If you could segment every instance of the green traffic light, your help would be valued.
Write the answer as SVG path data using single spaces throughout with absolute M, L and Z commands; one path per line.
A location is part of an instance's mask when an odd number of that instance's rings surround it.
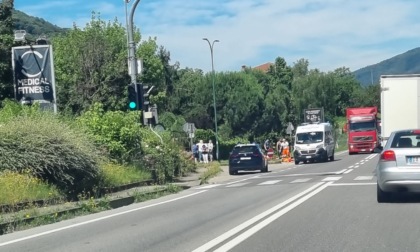
M 136 103 L 134 102 L 130 102 L 129 105 L 130 110 L 131 109 L 135 109 L 136 107 Z

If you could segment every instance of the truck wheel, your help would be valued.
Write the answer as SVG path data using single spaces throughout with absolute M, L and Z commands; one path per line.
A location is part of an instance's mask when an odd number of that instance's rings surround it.
M 332 156 L 329 157 L 330 161 L 334 161 L 334 152 L 333 150 Z

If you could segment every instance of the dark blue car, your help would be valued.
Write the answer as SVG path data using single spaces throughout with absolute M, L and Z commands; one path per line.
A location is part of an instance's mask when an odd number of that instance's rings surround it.
M 236 174 L 240 171 L 250 171 L 259 170 L 262 172 L 268 172 L 268 160 L 264 153 L 258 144 L 239 144 L 234 147 L 231 153 L 229 159 L 229 174 L 232 175 Z

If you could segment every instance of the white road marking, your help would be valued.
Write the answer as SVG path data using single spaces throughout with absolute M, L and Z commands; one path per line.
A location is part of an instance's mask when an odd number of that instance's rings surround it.
M 338 175 L 343 173 L 348 169 L 345 169 L 338 171 L 334 173 L 332 173 Z
M 230 230 L 192 251 L 195 252 L 204 252 L 209 250 L 245 229 L 259 221 L 289 204 L 307 194 L 315 191 L 320 188 L 324 189 L 328 183 L 320 182 L 313 186 L 303 191 L 275 206 L 250 219 Z M 222 250 L 227 251 L 228 249 Z
M 250 178 L 248 178 L 244 179 L 231 182 L 225 184 L 227 184 L 228 185 L 238 183 L 249 180 L 249 179 L 254 178 L 252 177 Z
M 360 167 L 358 166 L 360 165 L 358 165 L 354 166 L 355 169 Z
M 367 185 L 376 185 L 376 183 L 335 183 L 330 185 L 331 186 L 352 186 Z
M 289 182 L 292 183 L 303 183 L 308 181 L 312 179 L 313 178 L 305 178 L 303 179 L 297 179 L 293 181 Z
M 149 208 L 156 206 L 161 205 L 180 200 L 186 198 L 194 196 L 208 191 L 204 190 L 203 190 L 194 193 L 176 198 L 169 200 L 136 208 L 125 211 L 112 214 L 87 221 L 78 223 L 63 227 L 55 229 L 24 237 L 6 242 L 0 243 L 0 247 L 15 243 L 16 243 L 27 240 L 54 233 L 73 228 L 100 221 L 133 212 Z
M 204 189 L 208 189 L 216 187 L 222 185 L 220 184 L 210 184 L 212 185 L 208 185 L 195 188 L 193 188 L 199 190 Z
M 240 183 L 232 184 L 225 187 L 231 188 L 234 187 L 240 187 L 246 185 L 246 184 L 250 184 L 250 182 L 246 182 L 242 183 Z
M 365 159 L 367 159 L 369 160 L 377 156 L 379 154 L 372 154 L 370 155 Z
M 347 167 L 350 169 L 354 167 L 353 165 L 351 166 Z
M 347 174 L 351 172 L 352 171 L 354 170 L 352 169 L 348 169 L 348 170 L 343 173 L 343 174 Z
M 355 180 L 360 180 L 358 181 L 363 180 L 372 180 L 373 176 L 359 176 L 354 179 Z
M 257 185 L 272 185 L 277 183 L 283 180 L 268 180 L 270 181 L 266 181 L 259 184 Z
M 214 252 L 223 252 L 228 251 L 253 235 L 288 212 L 292 210 L 301 204 L 320 192 L 334 182 L 329 182 L 325 184 L 314 190 L 308 194 L 297 200 L 286 207 L 275 213 L 257 224 L 236 237 L 219 248 Z
M 343 177 L 339 176 L 341 177 L 327 177 L 322 180 L 322 181 L 326 182 L 329 181 L 337 181 L 341 179 Z

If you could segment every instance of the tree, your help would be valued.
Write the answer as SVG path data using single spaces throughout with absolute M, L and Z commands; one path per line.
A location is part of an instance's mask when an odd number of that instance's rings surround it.
M 127 70 L 127 43 L 125 30 L 120 23 L 116 20 L 106 23 L 93 13 L 90 21 L 83 30 L 75 26 L 66 34 L 53 39 L 57 85 L 58 103 L 60 108 L 75 113 L 79 113 L 84 111 L 96 102 L 103 104 L 105 110 L 125 110 L 127 101 L 126 95 L 129 78 Z
M 0 4 L 0 59 L 2 59 L 0 62 L 0 101 L 6 98 L 12 98 L 14 95 L 13 84 L 12 61 L 11 49 L 13 45 L 13 24 L 12 13 L 14 6 L 14 0 L 3 0 Z

